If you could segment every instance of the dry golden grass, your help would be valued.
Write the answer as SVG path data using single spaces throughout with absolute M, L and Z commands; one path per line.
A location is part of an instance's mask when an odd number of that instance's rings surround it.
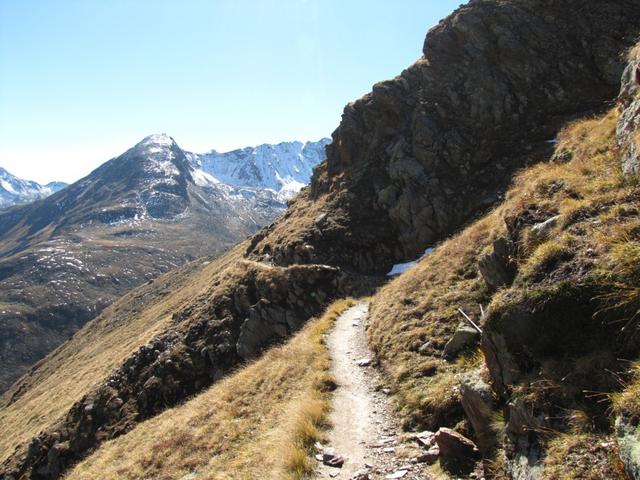
M 629 378 L 625 387 L 621 392 L 617 392 L 611 395 L 613 410 L 616 414 L 625 416 L 630 422 L 634 424 L 640 420 L 640 362 L 635 362 L 632 366 L 628 375 Z
M 64 416 L 72 404 L 101 382 L 131 354 L 163 330 L 170 324 L 172 314 L 192 302 L 194 298 L 204 294 L 215 276 L 228 267 L 232 267 L 237 263 L 240 253 L 247 244 L 242 244 L 228 254 L 208 264 L 197 262 L 161 277 L 151 284 L 139 288 L 122 298 L 34 367 L 32 371 L 11 387 L 0 399 L 0 462 L 10 456 L 17 446 L 26 442 Z
M 572 255 L 572 250 L 570 246 L 571 242 L 571 237 L 566 235 L 558 239 L 554 239 L 543 243 L 536 247 L 526 261 L 520 266 L 519 275 L 521 281 L 527 281 L 533 279 L 537 276 L 543 275 L 554 264 Z
M 139 425 L 129 433 L 107 443 L 68 473 L 67 480 L 104 478 L 123 479 L 178 479 L 191 473 L 197 474 L 197 479 L 300 479 L 309 477 L 315 466 L 310 454 L 314 443 L 322 438 L 330 405 L 329 397 L 333 382 L 328 372 L 329 358 L 324 336 L 339 314 L 354 302 L 343 300 L 332 305 L 321 318 L 311 322 L 286 344 L 272 349 L 261 358 L 229 376 L 191 400 Z
M 373 299 L 371 310 L 372 325 L 370 330 L 373 349 L 380 357 L 394 385 L 397 401 L 405 418 L 405 426 L 433 426 L 457 421 L 448 418 L 451 411 L 456 416 L 458 374 L 466 370 L 465 365 L 443 361 L 440 354 L 444 345 L 463 319 L 457 309 L 462 308 L 478 321 L 480 304 L 486 304 L 489 298 L 485 286 L 477 271 L 477 260 L 504 230 L 503 222 L 498 212 L 494 212 L 440 246 L 413 269 L 394 280 L 380 291 Z
M 542 478 L 546 480 L 573 480 L 577 479 L 592 480 L 624 480 L 628 478 L 617 454 L 613 443 L 610 437 L 584 434 L 562 434 L 554 437 L 546 446 L 546 456 L 544 460 L 544 473 Z
M 284 250 L 289 247 L 294 247 L 304 241 L 309 232 L 314 229 L 314 221 L 320 215 L 329 211 L 333 212 L 332 217 L 337 217 L 339 211 L 329 204 L 336 201 L 329 196 L 323 196 L 313 201 L 309 201 L 307 197 L 308 192 L 304 190 L 293 199 L 289 201 L 287 212 L 284 217 L 285 221 L 276 222 L 265 238 L 256 244 L 255 251 L 261 253 L 272 253 L 271 248 L 275 245 Z

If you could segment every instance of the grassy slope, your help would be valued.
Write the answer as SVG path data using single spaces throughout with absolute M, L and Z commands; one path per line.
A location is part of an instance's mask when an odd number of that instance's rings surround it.
M 312 444 L 320 439 L 329 405 L 327 397 L 333 382 L 328 372 L 329 358 L 324 343 L 324 335 L 340 312 L 353 303 L 345 300 L 336 303 L 319 319 L 312 321 L 285 345 L 273 348 L 260 359 L 231 375 L 191 400 L 139 425 L 129 433 L 105 444 L 96 452 L 73 469 L 65 478 L 72 480 L 103 478 L 135 479 L 139 478 L 172 479 L 196 472 L 198 479 L 250 479 L 261 478 L 296 479 L 303 478 L 311 472 L 314 464 L 309 455 Z
M 151 284 L 138 288 L 121 299 L 33 368 L 28 374 L 11 387 L 0 399 L 0 428 L 5 434 L 0 437 L 0 462 L 8 457 L 16 446 L 28 441 L 40 431 L 53 424 L 64 415 L 71 405 L 102 381 L 132 353 L 170 325 L 172 313 L 189 304 L 198 296 L 204 294 L 216 274 L 228 264 L 233 264 L 237 259 L 237 253 L 247 246 L 242 244 L 227 255 L 208 264 L 196 262 L 160 278 Z M 12 402 L 12 398 L 20 398 L 16 403 Z
M 557 150 L 569 152 L 574 159 L 566 164 L 543 163 L 519 174 L 503 205 L 443 244 L 416 267 L 381 290 L 373 299 L 371 337 L 373 346 L 390 375 L 407 427 L 454 425 L 463 418 L 456 391 L 460 376 L 480 366 L 481 360 L 474 352 L 447 363 L 440 352 L 460 321 L 459 306 L 478 319 L 479 303 L 497 310 L 528 295 L 533 284 L 550 293 L 549 276 L 567 266 L 581 265 L 598 281 L 614 287 L 602 306 L 625 311 L 637 285 L 639 214 L 637 204 L 639 186 L 621 180 L 613 137 L 616 113 L 601 117 L 571 124 L 560 137 Z M 108 471 L 113 478 L 176 478 L 195 470 L 205 478 L 225 478 L 225 471 L 233 470 L 233 478 L 258 478 L 267 471 L 276 478 L 303 476 L 309 467 L 306 447 L 317 435 L 326 407 L 318 393 L 326 387 L 326 356 L 318 346 L 327 324 L 322 321 L 310 325 L 288 345 L 279 348 L 190 401 L 140 425 L 130 433 L 104 445 L 69 474 L 69 478 L 91 478 Z M 1 446 L 3 453 L 33 435 L 34 431 L 54 421 L 66 408 L 169 320 L 164 314 L 199 295 L 226 266 L 216 261 L 184 280 L 165 301 L 138 312 L 125 332 L 112 328 L 116 306 L 82 334 L 104 336 L 97 346 L 79 336 L 53 354 L 43 370 L 27 377 L 20 410 L 7 409 L 1 413 L 0 422 L 11 427 Z M 493 240 L 506 232 L 505 219 L 526 218 L 530 225 L 559 213 L 563 216 L 550 240 L 540 243 L 527 236 L 528 228 L 521 229 L 518 245 L 519 273 L 512 287 L 491 295 L 477 272 L 478 257 L 489 250 Z M 548 439 L 548 478 L 564 478 L 553 471 L 577 476 L 585 466 L 579 452 L 606 437 L 606 433 L 584 431 L 590 419 Z M 602 451 L 600 472 L 615 479 L 616 466 L 607 453 Z M 558 468 L 563 458 L 576 455 L 574 470 Z M 136 308 L 130 299 L 145 292 L 145 286 L 119 305 Z M 72 377 L 73 368 L 84 368 L 85 376 Z M 23 425 L 21 419 L 29 415 L 36 423 Z M 71 357 L 71 370 L 58 367 Z M 237 260 L 233 254 L 224 257 L 228 265 Z
M 638 206 L 640 190 L 636 181 L 622 181 L 614 135 L 617 113 L 613 111 L 604 117 L 579 121 L 567 127 L 560 135 L 556 151 L 572 158 L 568 163 L 542 163 L 524 171 L 518 176 L 501 206 L 440 246 L 415 268 L 386 286 L 374 299 L 371 309 L 372 315 L 371 341 L 394 385 L 397 401 L 407 426 L 426 426 L 432 428 L 445 424 L 454 425 L 462 419 L 457 390 L 461 375 L 480 364 L 473 352 L 449 363 L 441 358 L 442 348 L 462 319 L 457 309 L 462 308 L 479 322 L 479 303 L 498 313 L 516 305 L 528 305 L 533 298 L 551 298 L 564 279 L 590 282 L 608 294 L 596 300 L 609 318 L 626 319 L 637 305 L 640 263 L 640 212 Z M 589 412 L 567 411 L 566 432 L 548 437 L 547 478 L 576 478 L 590 470 L 614 479 L 621 473 L 613 456 L 602 453 L 596 465 L 578 461 L 559 467 L 572 452 L 589 451 L 588 445 L 608 437 L 606 429 L 591 433 Z M 506 233 L 506 223 L 515 219 L 524 222 L 518 237 L 518 274 L 512 286 L 492 294 L 486 288 L 477 268 L 479 255 L 489 251 L 493 240 Z M 557 214 L 563 215 L 549 239 L 541 242 L 531 237 L 529 226 Z M 634 405 L 633 393 L 618 398 L 618 405 Z M 590 381 L 615 388 L 615 381 L 597 378 Z M 522 395 L 542 395 L 534 389 L 521 385 Z

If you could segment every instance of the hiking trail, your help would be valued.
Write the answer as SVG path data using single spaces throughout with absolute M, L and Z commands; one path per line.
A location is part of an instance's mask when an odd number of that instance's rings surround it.
M 384 388 L 383 379 L 374 365 L 374 358 L 367 341 L 368 304 L 362 303 L 349 308 L 339 316 L 327 339 L 331 362 L 331 372 L 338 386 L 333 395 L 330 422 L 332 426 L 325 449 L 330 448 L 345 461 L 340 469 L 319 463 L 317 479 L 331 478 L 369 480 L 401 478 L 407 480 L 429 478 L 422 470 L 422 465 L 411 462 L 421 452 L 410 443 L 406 443 L 401 437 L 402 430 L 391 405 L 388 389 Z

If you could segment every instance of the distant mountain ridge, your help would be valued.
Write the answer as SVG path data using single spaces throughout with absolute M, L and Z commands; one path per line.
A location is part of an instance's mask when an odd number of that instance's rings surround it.
M 247 187 L 272 190 L 277 193 L 284 199 L 290 199 L 309 183 L 314 167 L 325 159 L 325 148 L 330 142 L 330 138 L 323 138 L 314 142 L 310 141 L 304 142 L 299 141 L 283 142 L 276 144 L 263 144 L 253 147 L 247 147 L 225 152 L 213 150 L 203 154 L 184 151 L 187 159 L 194 171 L 194 179 L 201 183 L 222 183 L 237 187 Z M 0 167 L 0 209 L 31 202 L 45 198 L 68 186 L 70 184 L 55 181 L 42 185 L 36 182 L 19 178 Z M 153 134 L 145 138 L 141 143 L 164 142 L 171 137 L 165 134 Z
M 288 199 L 307 182 L 314 165 L 322 159 L 319 154 L 302 155 L 305 144 L 296 141 L 285 148 L 266 146 L 256 148 L 279 153 L 277 157 L 261 155 L 254 161 L 250 155 L 242 160 L 245 169 L 227 169 L 228 175 L 220 175 L 230 163 L 223 153 L 212 162 L 210 157 L 203 163 L 231 184 L 225 183 L 203 169 L 199 157 L 180 148 L 173 138 L 165 134 L 155 134 L 146 137 L 121 155 L 106 162 L 84 178 L 48 197 L 25 205 L 16 205 L 0 211 L 0 365 L 0 392 L 6 388 L 32 364 L 62 342 L 114 300 L 137 286 L 198 257 L 216 255 L 278 218 L 285 210 Z M 242 171 L 253 172 L 251 164 L 260 175 L 239 175 Z M 282 187 L 273 178 L 283 179 Z
M 304 142 L 297 141 L 274 144 L 264 144 L 254 147 L 248 147 L 223 153 L 213 150 L 205 154 L 188 154 L 195 167 L 201 169 L 223 183 L 239 186 L 271 189 L 289 198 L 298 193 L 301 188 L 309 183 L 314 167 L 325 159 L 325 148 L 330 142 L 330 138 L 323 138 L 315 142 Z
M 52 182 L 42 185 L 34 181 L 26 180 L 20 178 L 10 173 L 0 166 L 0 209 L 8 207 L 13 205 L 31 202 L 40 199 L 44 198 L 66 187 L 68 185 L 63 182 Z

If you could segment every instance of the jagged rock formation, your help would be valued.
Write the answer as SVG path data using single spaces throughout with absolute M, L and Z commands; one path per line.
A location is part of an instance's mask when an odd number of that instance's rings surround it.
M 424 44 L 423 57 L 393 80 L 376 84 L 371 93 L 346 107 L 341 124 L 333 134 L 327 161 L 316 173 L 308 193 L 291 215 L 303 216 L 308 202 L 327 201 L 325 227 L 309 222 L 296 227 L 297 238 L 293 240 L 289 221 L 278 225 L 251 251 L 255 257 L 271 256 L 284 265 L 302 260 L 294 253 L 308 244 L 314 248 L 305 261 L 330 264 L 371 273 L 386 273 L 394 263 L 417 258 L 422 251 L 495 202 L 516 169 L 545 157 L 551 150 L 550 143 L 560 125 L 572 117 L 599 108 L 618 93 L 623 63 L 621 51 L 633 44 L 638 27 L 628 20 L 640 14 L 638 2 L 617 0 L 601 2 L 516 0 L 474 2 L 461 8 L 430 31 Z
M 421 59 L 395 79 L 375 86 L 373 92 L 347 107 L 328 151 L 328 159 L 316 171 L 310 188 L 294 200 L 284 218 L 268 227 L 211 266 L 210 290 L 176 311 L 173 323 L 129 356 L 111 376 L 99 380 L 27 445 L 21 442 L 15 452 L 6 454 L 1 472 L 17 478 L 55 478 L 102 441 L 127 431 L 137 422 L 201 390 L 238 363 L 292 331 L 333 297 L 361 291 L 380 283 L 394 262 L 416 257 L 428 244 L 435 243 L 496 201 L 516 169 L 551 154 L 549 142 L 565 120 L 596 110 L 616 95 L 623 66 L 620 55 L 637 36 L 640 5 L 636 1 L 610 0 L 598 2 L 535 0 L 490 0 L 473 2 L 457 11 L 428 34 Z M 29 377 L 23 379 L 25 387 L 8 392 L 7 408 L 16 406 L 30 393 Z M 549 212 L 533 212 L 534 225 L 551 217 L 536 218 Z M 424 345 L 425 353 L 438 349 L 438 344 Z M 424 365 L 424 372 L 434 372 L 432 366 Z M 447 416 L 431 419 L 442 424 Z M 101 328 L 98 321 L 87 328 Z M 73 350 L 73 341 L 64 347 Z

